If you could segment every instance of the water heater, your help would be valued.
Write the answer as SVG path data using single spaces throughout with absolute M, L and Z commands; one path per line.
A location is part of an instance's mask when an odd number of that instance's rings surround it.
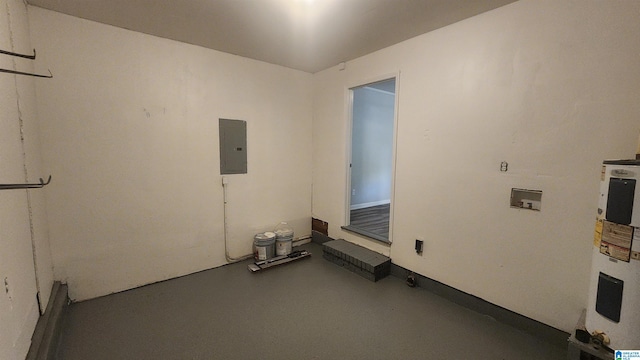
M 589 332 L 602 331 L 610 338 L 610 349 L 640 349 L 640 160 L 612 160 L 603 162 L 601 177 L 599 204 L 595 231 L 589 294 L 585 326 Z

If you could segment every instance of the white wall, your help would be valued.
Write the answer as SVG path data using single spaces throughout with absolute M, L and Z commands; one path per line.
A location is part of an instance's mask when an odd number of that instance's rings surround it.
M 39 289 L 44 310 L 49 298 L 53 281 L 44 203 L 44 189 L 31 190 L 0 190 L 0 359 L 24 359 L 29 349 L 32 334 L 39 315 L 36 295 Z M 2 73 L 0 77 L 0 183 L 38 182 L 39 177 L 46 177 L 41 169 L 34 86 L 35 78 Z M 30 43 L 26 4 L 19 0 L 2 0 L 0 4 L 0 49 L 31 55 L 33 49 Z M 0 55 L 0 68 L 28 72 L 33 72 L 33 61 L 6 55 Z
M 42 145 L 45 160 L 56 181 L 50 186 L 48 202 L 52 250 L 56 277 L 68 283 L 71 299 L 82 300 L 225 264 L 223 233 L 223 195 L 219 170 L 218 118 L 247 120 L 248 124 L 248 175 L 229 175 L 228 196 L 229 251 L 232 257 L 250 254 L 254 233 L 272 229 L 281 221 L 288 221 L 298 236 L 310 235 L 312 75 L 211 50 L 83 20 L 30 6 L 32 40 L 41 55 L 37 70 L 50 69 L 54 75 L 52 81 L 37 83 L 38 108 L 41 115 Z
M 222 207 L 217 138 L 218 117 L 248 120 L 249 174 L 229 177 L 229 237 L 232 256 L 249 253 L 252 235 L 285 220 L 292 222 L 297 235 L 308 233 L 313 179 L 313 215 L 330 223 L 329 236 L 347 239 L 392 256 L 394 263 L 568 332 L 586 303 L 591 238 L 601 160 L 633 156 L 638 133 L 640 70 L 637 66 L 640 4 L 632 1 L 523 0 L 349 62 L 344 72 L 334 68 L 312 75 L 226 54 L 94 23 L 36 8 L 29 8 L 33 46 L 38 49 L 37 71 L 52 70 L 55 78 L 37 83 L 44 161 L 55 180 L 46 191 L 56 278 L 69 282 L 72 298 L 80 300 L 224 264 Z M 398 73 L 399 110 L 392 247 L 369 241 L 339 229 L 345 222 L 348 119 L 348 88 Z M 511 187 L 544 190 L 540 213 L 508 208 Z M 5 157 L 14 156 L 16 138 L 2 142 Z M 414 255 L 414 239 L 425 239 L 424 256 Z M 13 126 L 4 115 L 11 110 L 3 106 L 3 128 Z M 498 172 L 502 160 L 511 164 L 507 173 Z
M 638 65 L 640 50 L 640 1 L 554 0 L 523 0 L 404 42 L 347 63 L 344 71 L 332 68 L 314 75 L 314 159 L 313 216 L 329 222 L 329 236 L 345 238 L 391 256 L 396 264 L 562 330 L 571 331 L 586 303 L 592 239 L 601 163 L 603 159 L 633 157 L 640 128 L 640 69 Z M 399 108 L 392 243 L 390 248 L 341 230 L 345 217 L 347 118 L 347 88 L 397 71 L 401 72 L 398 84 Z M 511 187 L 543 190 L 541 212 L 508 208 Z M 425 239 L 425 253 L 419 257 L 414 250 L 414 239 Z M 509 172 L 500 173 L 500 161 L 509 162 Z
M 367 207 L 384 203 L 389 203 L 391 196 L 392 178 L 394 127 L 394 114 L 395 98 L 394 94 L 366 87 L 353 89 L 353 103 L 351 140 L 351 209 Z

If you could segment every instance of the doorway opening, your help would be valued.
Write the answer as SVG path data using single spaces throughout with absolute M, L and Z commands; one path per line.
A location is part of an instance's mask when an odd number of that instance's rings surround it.
M 351 89 L 351 126 L 349 176 L 348 182 L 349 186 L 347 217 L 347 225 L 344 229 L 358 233 L 367 237 L 385 242 L 390 242 L 390 232 L 393 180 L 396 97 L 396 78 L 385 80 L 356 87 Z

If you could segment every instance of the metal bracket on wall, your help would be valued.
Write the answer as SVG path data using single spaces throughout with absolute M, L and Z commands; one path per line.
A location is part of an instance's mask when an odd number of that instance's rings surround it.
M 49 71 L 49 75 L 45 75 L 29 73 L 17 71 L 13 70 L 5 69 L 0 68 L 0 72 L 9 73 L 11 74 L 22 75 L 37 77 L 48 78 L 52 78 L 53 76 L 50 70 L 47 71 Z
M 47 78 L 52 78 L 53 76 L 49 69 L 49 75 L 43 75 L 12 70 L 6 69 L 1 69 L 0 67 L 0 72 L 21 75 L 38 77 Z M 33 50 L 33 55 L 22 54 L 9 51 L 0 50 L 0 54 L 24 58 L 32 60 L 35 60 L 36 56 L 36 49 Z
M 36 52 L 34 48 L 33 53 L 33 55 L 29 55 L 12 52 L 3 50 L 0 50 L 0 54 L 8 55 L 18 57 L 34 60 L 35 60 L 36 56 Z
M 46 183 L 42 178 L 39 179 L 41 183 L 34 183 L 14 184 L 0 184 L 0 190 L 24 189 L 42 188 L 47 185 L 51 182 L 51 174 L 47 179 Z

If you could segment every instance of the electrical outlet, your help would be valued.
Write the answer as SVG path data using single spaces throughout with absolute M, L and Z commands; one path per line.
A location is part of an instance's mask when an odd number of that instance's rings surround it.
M 350 195 L 355 196 L 356 194 L 356 190 L 354 189 L 352 189 L 352 194 Z
M 415 242 L 415 248 L 416 252 L 418 255 L 422 255 L 423 249 L 423 241 L 421 240 L 416 239 Z

